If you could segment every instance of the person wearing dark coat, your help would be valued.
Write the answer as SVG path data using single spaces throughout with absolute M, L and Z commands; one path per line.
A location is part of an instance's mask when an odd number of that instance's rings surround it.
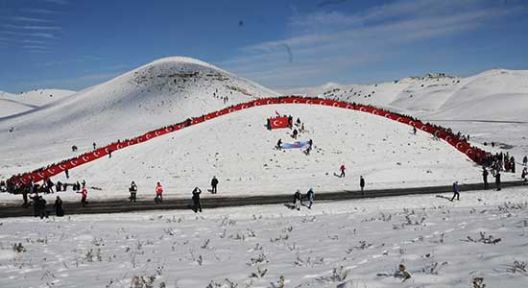
M 501 178 L 500 171 L 497 170 L 495 177 L 496 190 L 499 191 L 501 190 Z
M 29 206 L 28 199 L 28 189 L 24 188 L 22 192 L 23 202 L 23 203 L 22 207 L 27 208 Z
M 453 201 L 455 198 L 456 196 L 457 200 L 461 200 L 459 198 L 460 194 L 459 193 L 459 188 L 458 181 L 455 181 L 452 186 L 453 193 L 454 193 L 450 201 Z
M 300 206 L 302 205 L 302 193 L 301 195 L 300 190 L 297 190 L 294 195 L 293 204 L 295 209 L 300 210 Z
M 129 187 L 130 197 L 129 196 L 130 201 L 136 202 L 137 186 L 133 180 L 131 183 L 131 186 Z
M 280 138 L 277 142 L 276 147 L 276 149 L 280 150 L 282 147 L 282 141 Z
M 310 210 L 312 206 L 314 201 L 314 193 L 313 188 L 311 188 L 307 191 L 306 196 L 306 197 L 309 202 L 308 210 L 309 208 Z
M 39 198 L 41 197 L 37 194 L 34 194 L 36 195 L 30 197 L 31 201 L 32 200 L 34 215 L 34 217 L 36 217 L 40 215 L 40 203 Z
M 197 187 L 195 187 L 192 192 L 193 209 L 195 213 L 200 212 L 202 212 L 202 209 L 200 201 L 200 195 L 202 191 Z
M 60 217 L 64 216 L 63 202 L 59 196 L 57 196 L 55 201 L 54 206 L 56 212 L 56 216 Z
M 212 194 L 216 194 L 217 192 L 217 186 L 219 182 L 217 178 L 214 176 L 211 181 L 211 183 L 212 191 L 211 189 Z
M 484 185 L 484 189 L 488 189 L 488 175 L 489 173 L 485 167 L 483 167 L 483 171 L 482 173 Z
M 365 181 L 363 177 L 364 176 L 360 176 L 360 186 L 362 194 L 364 194 Z

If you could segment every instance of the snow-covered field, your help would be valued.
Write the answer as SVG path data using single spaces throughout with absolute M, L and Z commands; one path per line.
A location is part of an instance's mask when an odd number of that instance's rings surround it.
M 450 202 L 434 195 L 396 197 L 329 203 L 316 203 L 311 211 L 304 207 L 299 212 L 280 205 L 207 210 L 198 215 L 189 211 L 102 215 L 77 215 L 51 219 L 16 218 L 0 220 L 0 287 L 394 287 L 472 287 L 474 277 L 482 277 L 486 287 L 522 287 L 527 282 L 528 208 L 525 186 L 513 189 L 462 193 L 461 201 Z M 480 181 L 480 169 L 454 148 L 420 131 L 414 136 L 409 127 L 374 115 L 329 107 L 298 105 L 274 105 L 237 112 L 115 152 L 111 158 L 103 158 L 70 171 L 70 182 L 86 180 L 89 186 L 101 187 L 101 191 L 91 190 L 88 198 L 125 198 L 130 181 L 135 180 L 139 187 L 138 198 L 152 198 L 155 184 L 159 180 L 165 185 L 167 197 L 188 197 L 193 187 L 208 188 L 212 175 L 220 178 L 219 194 L 228 196 L 304 192 L 312 186 L 317 194 L 330 191 L 357 190 L 360 174 L 366 177 L 367 189 L 417 186 L 448 185 L 456 180 L 465 183 Z M 103 145 L 227 106 L 261 97 L 272 97 L 280 94 L 196 59 L 173 57 L 152 62 L 109 81 L 73 94 L 69 91 L 37 90 L 20 95 L 0 93 L 0 180 L 91 150 L 92 142 Z M 286 91 L 376 105 L 429 120 L 471 136 L 474 145 L 497 142 L 496 148 L 483 147 L 490 152 L 510 152 L 519 162 L 528 152 L 526 138 L 528 134 L 528 71 L 492 70 L 466 78 L 436 74 L 371 85 L 332 85 Z M 265 130 L 266 119 L 277 112 L 300 118 L 305 127 L 298 140 L 314 140 L 314 148 L 309 156 L 298 150 L 279 151 L 273 148 L 279 138 L 285 143 L 296 141 L 289 136 L 290 130 Z M 405 282 L 393 275 L 399 264 L 404 264 L 413 277 Z M 1 193 L 1 203 L 20 201 L 20 196 Z M 347 175 L 343 179 L 335 176 L 341 163 L 347 165 Z M 78 194 L 67 192 L 60 194 L 67 201 L 78 201 Z M 503 174 L 503 180 L 520 179 L 518 174 Z M 79 153 L 71 152 L 71 145 L 79 146 Z M 64 174 L 53 178 L 65 182 Z M 49 204 L 55 195 L 46 195 Z
M 63 174 L 53 178 L 57 182 L 86 180 L 90 186 L 101 187 L 103 191 L 90 190 L 90 198 L 126 197 L 129 183 L 134 180 L 139 186 L 139 197 L 151 198 L 157 181 L 165 185 L 167 197 L 187 197 L 194 187 L 208 188 L 211 177 L 216 176 L 220 181 L 219 187 L 221 195 L 292 194 L 296 189 L 307 190 L 312 186 L 318 193 L 359 189 L 359 175 L 366 177 L 368 189 L 441 185 L 449 185 L 457 179 L 461 183 L 474 183 L 480 181 L 480 168 L 474 165 L 471 160 L 444 142 L 435 140 L 428 133 L 420 132 L 414 135 L 408 126 L 370 114 L 330 107 L 297 105 L 275 105 L 251 109 L 232 114 L 171 134 L 113 153 L 111 158 L 105 158 L 84 165 L 71 171 L 69 181 Z M 297 141 L 290 136 L 291 129 L 268 131 L 264 126 L 266 118 L 274 115 L 276 111 L 298 117 L 304 122 L 306 132 L 301 133 L 298 140 L 314 139 L 314 149 L 308 156 L 298 149 L 277 151 L 274 147 L 279 138 L 285 143 Z M 347 177 L 339 178 L 335 174 L 342 162 L 347 166 Z M 64 199 L 71 199 L 80 197 L 69 190 Z M 35 155 L 19 155 L 17 159 Z M 506 180 L 514 177 L 505 174 Z
M 465 78 L 435 73 L 430 74 L 420 77 L 410 77 L 390 82 L 361 85 L 346 85 L 331 83 L 322 86 L 293 89 L 282 92 L 287 93 L 323 97 L 376 105 L 415 116 L 421 119 L 435 123 L 472 136 L 474 141 L 480 143 L 489 142 L 505 143 L 508 147 L 507 151 L 512 154 L 520 161 L 521 157 L 528 154 L 528 147 L 526 139 L 528 132 L 528 70 L 517 70 L 495 69 Z M 493 123 L 493 121 L 502 121 L 506 123 Z M 482 120 L 491 122 L 481 122 Z
M 314 204 L 312 211 L 303 206 L 300 212 L 279 205 L 209 210 L 197 215 L 191 211 L 101 215 L 78 215 L 42 220 L 30 218 L 3 219 L 0 224 L 0 287 L 364 287 L 472 287 L 471 282 L 476 277 L 482 277 L 487 287 L 523 287 L 528 281 L 527 267 L 528 257 L 528 207 L 525 187 L 500 191 L 486 191 L 462 193 L 460 201 L 451 202 L 433 195 L 425 195 Z M 403 262 L 412 278 L 404 282 L 392 275 Z M 153 281 L 153 286 L 130 286 L 132 282 L 140 283 Z M 15 252 L 12 247 L 16 243 L 22 243 L 23 252 Z

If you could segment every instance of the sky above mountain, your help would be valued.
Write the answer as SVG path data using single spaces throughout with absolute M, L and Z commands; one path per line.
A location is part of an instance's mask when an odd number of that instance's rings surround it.
M 493 68 L 528 69 L 528 0 L 425 0 L 413 1 L 292 0 L 250 1 L 244 0 L 182 1 L 42 0 L 0 0 L 0 89 L 12 92 L 47 87 L 78 90 L 106 80 L 157 58 L 175 55 L 182 55 L 201 59 L 270 87 L 276 89 L 318 85 L 329 81 L 352 83 L 387 81 L 434 71 L 466 75 Z

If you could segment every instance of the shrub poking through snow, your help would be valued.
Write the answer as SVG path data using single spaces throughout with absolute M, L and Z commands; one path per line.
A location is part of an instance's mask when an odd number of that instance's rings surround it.
M 483 277 L 474 277 L 472 281 L 472 288 L 485 288 L 486 286 L 486 284 L 484 284 L 484 280 Z

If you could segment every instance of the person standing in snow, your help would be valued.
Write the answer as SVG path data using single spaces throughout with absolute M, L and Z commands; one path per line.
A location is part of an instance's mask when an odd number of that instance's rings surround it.
M 528 164 L 528 156 L 525 155 L 523 158 L 523 166 L 527 166 Z
M 364 194 L 365 181 L 363 177 L 364 176 L 360 176 L 360 186 L 362 194 L 363 196 Z
M 160 182 L 157 182 L 157 184 L 155 190 L 156 195 L 155 199 L 155 203 L 158 204 L 162 202 L 163 200 L 162 193 L 163 195 L 164 190 Z
M 67 179 L 69 179 L 69 170 L 67 169 L 64 170 L 66 178 Z
M 96 144 L 94 141 L 92 145 L 93 145 L 93 150 L 96 150 Z
M 63 203 L 60 197 L 58 196 L 57 195 L 54 205 L 56 213 L 56 216 L 60 217 L 64 216 L 64 210 L 62 204 L 63 206 Z
M 311 209 L 312 206 L 314 201 L 314 193 L 313 188 L 311 188 L 307 191 L 306 196 L 307 200 L 308 198 L 309 204 L 308 209 Z
M 341 178 L 345 177 L 345 172 L 346 168 L 344 164 L 343 163 L 340 167 L 341 174 L 338 176 Z
M 77 193 L 81 193 L 81 206 L 84 207 L 87 205 L 87 199 L 88 191 L 85 185 L 83 185 L 81 191 L 79 192 L 75 192 Z
M 450 201 L 453 201 L 455 198 L 456 197 L 458 201 L 459 199 L 459 190 L 458 181 L 455 181 L 452 186 L 453 194 L 454 192 L 453 196 Z
M 193 209 L 195 213 L 200 212 L 202 212 L 202 209 L 200 199 L 200 195 L 202 191 L 201 191 L 199 187 L 195 187 L 192 192 Z
M 416 135 L 417 131 L 416 127 L 414 125 L 413 127 L 413 134 Z
M 501 190 L 501 177 L 500 172 L 498 169 L 495 175 L 495 178 L 496 190 L 499 191 Z
M 219 182 L 217 178 L 215 177 L 217 176 L 214 176 L 211 181 L 211 183 L 212 191 L 211 189 L 212 194 L 216 194 L 217 192 L 217 186 Z
M 484 185 L 484 189 L 488 189 L 488 175 L 489 173 L 485 167 L 483 167 L 483 171 L 482 173 Z
M 282 146 L 282 141 L 280 138 L 277 142 L 276 147 L 276 149 L 281 150 Z
M 302 205 L 302 196 L 300 192 L 300 190 L 297 190 L 294 195 L 293 204 L 295 209 L 300 210 L 300 205 Z
M 130 187 L 129 186 L 130 198 L 129 196 L 130 201 L 136 202 L 137 186 L 134 181 L 132 181 Z
M 528 174 L 528 168 L 526 167 L 524 167 L 522 172 L 521 174 L 521 178 L 524 186 L 525 185 L 528 183 L 528 178 L 527 180 Z
M 295 139 L 297 139 L 298 133 L 297 129 L 294 129 L 292 133 L 292 136 L 291 137 Z

